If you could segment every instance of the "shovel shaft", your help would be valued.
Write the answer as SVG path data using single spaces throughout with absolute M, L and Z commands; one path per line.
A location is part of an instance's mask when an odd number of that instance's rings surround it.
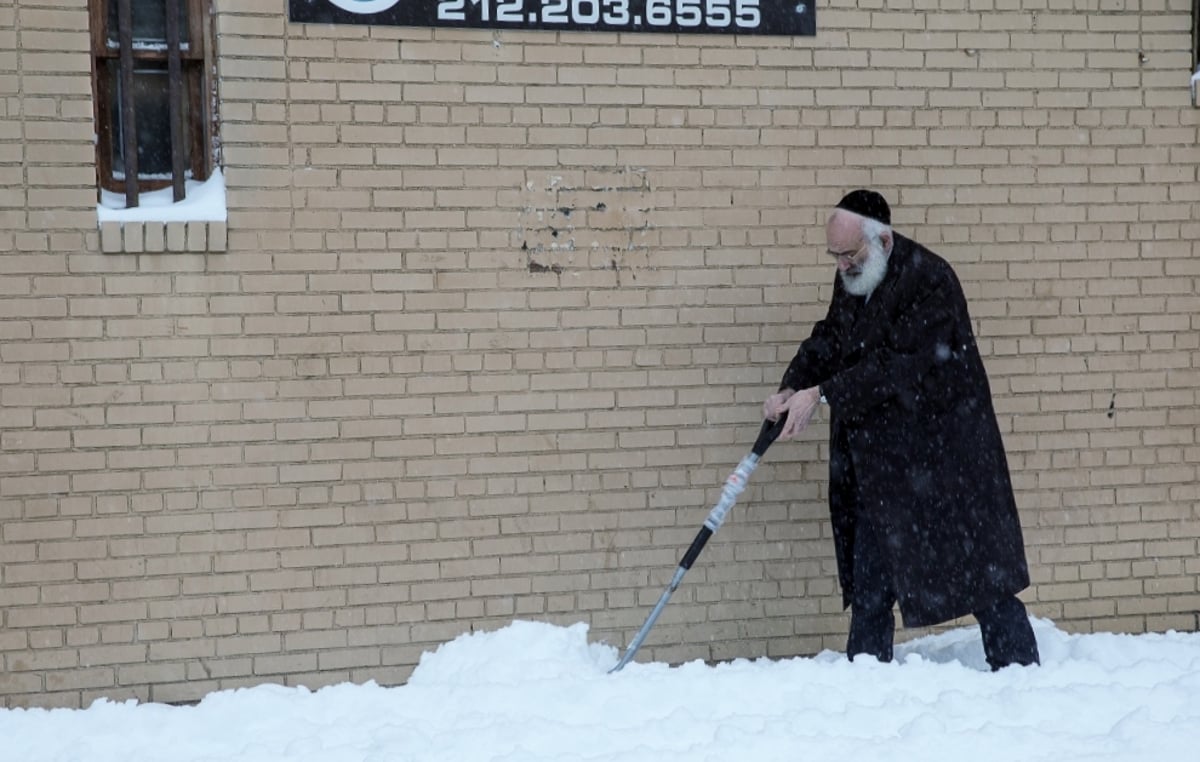
M 786 413 L 776 421 L 764 421 L 761 431 L 751 453 L 744 458 L 726 480 L 721 497 L 710 513 L 683 557 L 668 587 L 662 594 L 643 625 L 631 642 L 624 655 L 610 673 L 619 671 L 633 659 L 672 595 L 711 537 L 720 527 L 739 496 L 744 490 L 747 482 L 766 450 L 777 438 L 786 419 Z
M 705 525 L 700 530 L 695 537 L 691 545 L 688 549 L 679 563 L 679 567 L 685 571 L 689 570 L 710 538 L 714 534 L 714 530 Z
M 687 570 L 684 566 L 680 565 L 677 569 L 671 583 L 662 594 L 646 621 L 631 642 L 626 652 L 619 662 L 608 672 L 613 673 L 619 671 L 631 661 L 639 649 L 672 595 L 677 588 Z

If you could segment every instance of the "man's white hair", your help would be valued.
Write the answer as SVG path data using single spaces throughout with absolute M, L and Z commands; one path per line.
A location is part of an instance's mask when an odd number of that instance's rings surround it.
M 867 217 L 862 217 L 861 229 L 865 239 L 869 243 L 881 247 L 884 234 L 891 233 L 891 226 L 887 225 L 880 221 Z

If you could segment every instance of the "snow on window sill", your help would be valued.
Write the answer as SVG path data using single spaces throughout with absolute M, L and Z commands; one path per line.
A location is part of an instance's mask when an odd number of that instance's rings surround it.
M 101 250 L 106 253 L 201 252 L 224 252 L 227 244 L 225 193 L 224 179 L 219 169 L 205 182 L 187 181 L 186 186 L 186 199 L 173 204 L 171 188 L 139 194 L 139 207 L 124 209 L 124 195 L 101 191 L 101 203 L 96 207 L 101 236 Z

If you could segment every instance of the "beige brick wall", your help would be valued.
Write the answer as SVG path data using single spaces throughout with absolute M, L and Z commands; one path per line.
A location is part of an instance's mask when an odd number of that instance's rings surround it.
M 822 3 L 816 39 L 501 32 L 288 25 L 282 0 L 217 1 L 221 128 L 229 210 L 226 252 L 106 253 L 96 223 L 85 0 L 19 0 L 0 9 L 0 705 L 85 705 L 100 695 L 174 702 L 265 681 L 314 686 L 348 680 L 403 681 L 422 652 L 465 631 L 525 618 L 591 624 L 593 636 L 622 646 L 643 621 L 731 469 L 753 441 L 762 401 L 829 298 L 832 273 L 822 257 L 824 211 L 848 187 L 875 186 L 895 201 L 895 225 L 953 261 L 967 289 L 1008 449 L 1036 582 L 1026 595 L 1033 611 L 1073 630 L 1195 630 L 1200 609 L 1200 331 L 1199 112 L 1189 105 L 1190 4 L 1181 0 L 902 0 Z M 805 654 L 845 643 L 825 507 L 825 425 L 796 442 L 777 446 L 654 630 L 646 655 L 671 660 Z

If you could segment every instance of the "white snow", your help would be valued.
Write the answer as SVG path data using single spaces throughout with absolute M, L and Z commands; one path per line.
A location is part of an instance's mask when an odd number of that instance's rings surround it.
M 139 194 L 139 207 L 125 208 L 125 198 L 123 194 L 101 190 L 101 200 L 97 208 L 98 222 L 113 221 L 128 222 L 225 221 L 227 217 L 225 187 L 223 175 L 220 169 L 215 169 L 207 181 L 202 182 L 190 180 L 185 181 L 185 198 L 178 203 L 174 203 L 172 189 L 168 188 Z
M 520 620 L 494 632 L 466 634 L 424 655 L 406 686 L 340 685 L 314 691 L 270 685 L 212 694 L 196 705 L 180 707 L 99 700 L 86 710 L 0 710 L 0 759 L 4 762 L 127 762 L 137 760 L 180 762 L 568 762 L 807 762 L 912 760 L 922 762 L 1134 762 L 1196 759 L 1200 743 L 1200 633 L 1069 635 L 1045 620 L 1034 619 L 1043 665 L 988 672 L 975 626 L 899 644 L 895 663 L 886 664 L 825 652 L 811 658 L 742 660 L 710 667 L 699 661 L 678 666 L 632 663 L 620 673 L 606 674 L 619 657 L 616 647 L 589 642 L 586 624 L 564 627 Z

